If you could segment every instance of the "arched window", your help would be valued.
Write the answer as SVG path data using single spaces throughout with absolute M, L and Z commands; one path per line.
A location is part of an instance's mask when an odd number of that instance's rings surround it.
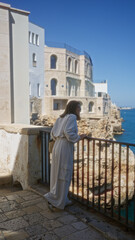
M 36 55 L 34 52 L 32 56 L 33 63 L 33 67 L 36 67 L 37 66 L 37 62 Z
M 72 70 L 72 63 L 71 58 L 68 58 L 68 71 L 71 72 Z
M 57 80 L 55 79 L 51 79 L 51 95 L 56 95 L 57 91 Z
M 75 61 L 75 72 L 77 75 L 78 71 L 78 63 L 76 59 Z
M 57 57 L 54 55 L 52 55 L 50 61 L 50 68 L 52 69 L 56 69 Z
M 88 108 L 89 108 L 89 112 L 94 112 L 94 103 L 92 102 L 90 102 Z
M 79 101 L 81 108 L 81 114 L 83 111 L 83 106 L 82 102 Z

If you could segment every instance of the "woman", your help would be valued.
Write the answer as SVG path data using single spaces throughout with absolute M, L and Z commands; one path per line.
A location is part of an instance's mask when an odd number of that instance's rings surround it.
M 53 127 L 51 132 L 51 136 L 55 141 L 55 142 L 52 153 L 51 177 L 50 184 L 50 192 L 44 195 L 50 205 L 49 206 L 52 210 L 52 206 L 53 206 L 60 209 L 64 209 L 65 206 L 70 204 L 70 201 L 67 196 L 68 194 L 70 183 L 72 178 L 73 164 L 73 149 L 74 143 L 78 142 L 80 140 L 84 139 L 85 135 L 86 134 L 78 135 L 77 121 L 75 120 L 80 120 L 80 112 L 81 110 L 80 103 L 76 101 L 70 101 L 67 105 L 65 110 L 63 114 L 57 119 Z

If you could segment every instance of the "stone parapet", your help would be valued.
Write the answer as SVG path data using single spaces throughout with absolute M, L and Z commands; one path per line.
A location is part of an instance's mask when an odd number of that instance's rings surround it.
M 4 125 L 0 125 L 0 163 L 1 173 L 5 172 L 13 176 L 13 183 L 19 182 L 24 190 L 25 189 L 26 189 L 30 186 L 36 183 L 37 183 L 37 181 L 41 179 L 41 144 L 40 131 L 46 129 L 45 127 L 41 127 L 28 125 L 16 124 L 8 124 L 10 125 L 2 124 Z

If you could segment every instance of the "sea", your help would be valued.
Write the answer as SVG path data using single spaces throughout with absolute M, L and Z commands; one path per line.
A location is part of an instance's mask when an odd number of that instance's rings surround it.
M 120 110 L 121 116 L 122 117 L 124 121 L 122 123 L 122 128 L 124 129 L 124 133 L 121 135 L 116 135 L 114 136 L 116 140 L 117 141 L 122 142 L 135 144 L 135 108 L 133 109 L 124 109 Z M 129 202 L 128 211 L 128 216 L 130 221 L 133 221 L 134 219 L 134 207 L 135 209 L 134 202 L 134 198 L 133 200 Z M 125 209 L 122 209 L 121 212 L 121 216 L 125 217 L 126 213 Z M 135 155 L 135 147 L 131 147 L 131 149 L 134 153 Z
M 121 135 L 116 135 L 114 136 L 117 141 L 131 143 L 135 144 L 135 107 L 134 109 L 120 110 L 121 117 L 123 118 L 122 127 L 124 129 L 124 133 Z

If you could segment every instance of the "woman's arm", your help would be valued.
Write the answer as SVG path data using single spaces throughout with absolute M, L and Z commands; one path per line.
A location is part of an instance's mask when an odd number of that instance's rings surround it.
M 64 130 L 64 134 L 66 137 L 68 141 L 75 143 L 84 138 L 83 137 L 82 135 L 78 135 L 78 131 L 76 119 L 76 116 L 72 114 L 70 114 L 67 120 L 67 122 Z

